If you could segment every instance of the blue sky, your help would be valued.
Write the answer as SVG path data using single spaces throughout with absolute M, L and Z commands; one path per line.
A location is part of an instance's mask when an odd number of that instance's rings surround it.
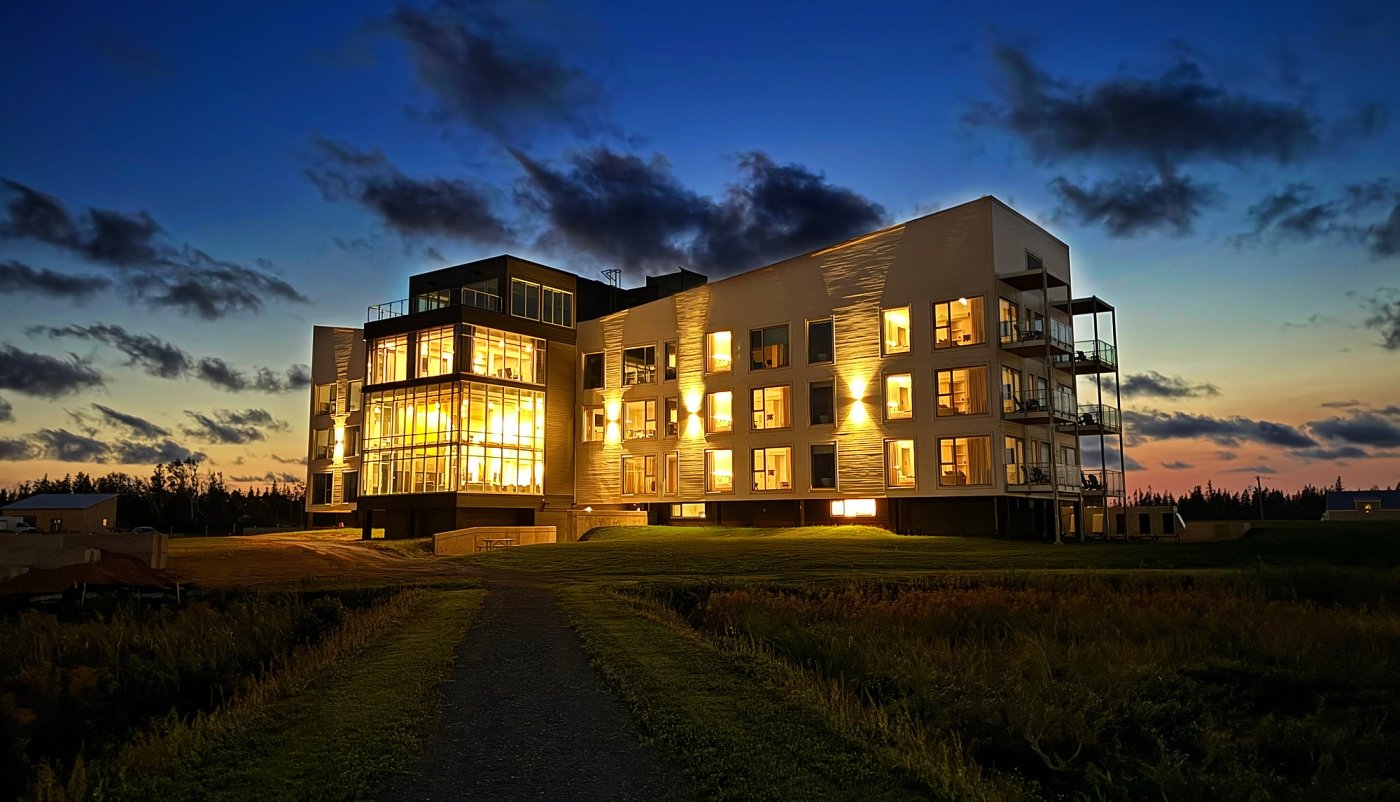
M 619 263 L 634 277 L 680 263 L 728 273 L 988 193 L 1000 197 L 1071 244 L 1078 292 L 1096 292 L 1118 305 L 1123 359 L 1137 484 L 1177 490 L 1208 479 L 1233 487 L 1262 472 L 1284 487 L 1343 479 L 1355 487 L 1400 482 L 1400 122 L 1400 13 L 1381 3 L 1097 4 L 1004 3 L 972 11 L 933 4 L 679 4 L 498 2 L 458 4 L 298 3 L 289 8 L 140 3 L 58 6 L 20 0 L 0 9 L 0 95 L 10 112 L 0 134 L 0 209 L 0 283 L 8 303 L 0 335 L 10 367 L 0 371 L 0 483 L 70 470 L 147 472 L 150 457 L 200 452 L 229 478 L 302 475 L 304 394 L 295 365 L 306 362 L 312 323 L 359 325 L 365 305 L 402 296 L 409 273 L 507 251 L 588 273 Z M 90 207 L 157 224 L 154 256 L 95 258 Z M 211 270 L 261 290 L 261 305 L 177 293 L 171 271 L 204 277 Z M 19 204 L 63 208 L 72 235 L 43 235 Z M 160 371 L 149 358 L 156 343 L 186 354 Z

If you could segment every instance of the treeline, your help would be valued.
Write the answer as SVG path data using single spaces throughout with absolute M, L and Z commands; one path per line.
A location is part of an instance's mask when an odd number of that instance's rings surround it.
M 12 489 L 0 488 L 0 507 L 38 493 L 118 493 L 117 527 L 152 526 L 163 532 L 227 534 L 236 526 L 255 527 L 302 525 L 306 486 L 302 483 L 272 483 L 266 487 L 246 491 L 227 487 L 221 472 L 203 472 L 197 460 L 187 459 L 156 465 L 148 480 L 117 471 L 97 478 L 81 472 L 58 479 L 45 478 L 24 482 Z
M 1320 520 L 1325 509 L 1325 496 L 1328 491 L 1341 491 L 1345 489 L 1339 476 L 1333 486 L 1324 488 L 1307 485 L 1300 490 L 1288 493 L 1278 489 L 1264 489 L 1246 488 L 1237 493 L 1214 487 L 1209 481 L 1203 489 L 1199 484 L 1189 492 L 1177 498 L 1170 492 L 1160 493 L 1149 488 L 1133 492 L 1129 503 L 1136 505 L 1176 505 L 1184 520 L 1257 520 L 1261 518 L 1261 500 L 1263 518 L 1274 520 Z

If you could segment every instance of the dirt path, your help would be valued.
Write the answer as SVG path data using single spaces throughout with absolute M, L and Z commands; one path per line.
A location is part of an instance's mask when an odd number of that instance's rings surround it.
M 640 745 L 619 704 L 589 664 L 576 634 L 563 623 L 555 598 L 544 579 L 490 571 L 488 597 L 481 613 L 457 650 L 454 672 L 444 688 L 446 698 L 441 723 L 429 737 L 420 761 L 408 773 L 392 778 L 378 794 L 379 800 L 654 800 L 691 798 L 679 773 L 662 765 L 654 753 Z

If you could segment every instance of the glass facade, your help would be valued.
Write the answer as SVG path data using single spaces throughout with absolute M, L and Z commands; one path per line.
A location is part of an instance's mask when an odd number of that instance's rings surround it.
M 465 325 L 463 329 L 463 352 L 470 356 L 461 370 L 471 374 L 536 384 L 543 384 L 545 380 L 545 361 L 546 343 L 541 339 L 481 326 Z
M 543 493 L 544 451 L 544 392 L 533 390 L 465 382 L 457 384 L 437 384 L 365 394 L 363 495 L 445 492 Z

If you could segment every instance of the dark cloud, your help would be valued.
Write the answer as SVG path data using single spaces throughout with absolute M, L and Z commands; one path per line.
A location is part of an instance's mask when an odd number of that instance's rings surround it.
M 1376 296 L 1363 302 L 1370 315 L 1364 321 L 1365 326 L 1376 330 L 1381 336 L 1380 347 L 1388 351 L 1400 351 L 1400 291 L 1392 288 L 1383 288 L 1378 290 Z
M 1095 182 L 1092 186 L 1077 184 L 1062 176 L 1052 181 L 1048 187 L 1060 199 L 1056 217 L 1067 217 L 1084 224 L 1102 225 L 1113 237 L 1130 237 L 1154 231 L 1160 231 L 1178 236 L 1190 233 L 1194 221 L 1206 207 L 1218 200 L 1219 194 L 1213 185 L 1202 184 L 1168 169 L 1157 173 L 1130 173 L 1108 180 Z
M 104 386 L 105 380 L 101 374 L 84 361 L 72 355 L 66 360 L 46 355 L 23 351 L 4 343 L 0 348 L 0 388 L 42 398 L 55 398 L 91 388 Z
M 107 462 L 108 448 L 107 444 L 94 438 L 74 433 L 64 429 L 42 429 L 30 436 L 30 440 L 39 458 L 65 462 L 94 463 Z
M 1165 463 L 1161 463 L 1162 467 L 1169 470 L 1179 470 L 1190 469 L 1194 467 L 1192 464 L 1181 461 L 1176 461 Z
M 1353 399 L 1352 400 L 1342 401 L 1332 401 L 1320 403 L 1320 406 L 1326 408 L 1351 408 L 1360 406 L 1361 402 L 1357 400 Z
M 1240 473 L 1270 475 L 1275 475 L 1278 471 L 1274 468 L 1264 464 L 1258 464 L 1254 465 L 1236 467 L 1227 470 L 1228 473 Z
M 232 482 L 258 482 L 270 484 L 293 484 L 304 482 L 304 477 L 289 473 L 269 471 L 261 475 L 236 475 L 229 478 Z
M 1342 460 L 1366 458 L 1368 454 L 1362 449 L 1355 446 L 1342 446 L 1340 447 L 1320 447 L 1304 449 L 1293 452 L 1297 456 L 1311 460 Z
M 1124 377 L 1121 384 L 1121 392 L 1124 397 L 1144 397 L 1181 398 L 1211 396 L 1219 396 L 1219 390 L 1214 384 L 1204 382 L 1193 383 L 1179 376 L 1167 376 L 1155 371 L 1148 371 L 1144 373 L 1130 374 Z
M 700 269 L 723 275 L 797 255 L 878 228 L 886 215 L 883 207 L 849 189 L 828 184 L 824 175 L 796 164 L 779 165 L 762 152 L 748 152 L 738 160 L 744 179 L 730 187 L 726 198 L 692 245 L 692 259 Z
M 1318 444 L 1299 428 L 1275 422 L 1255 420 L 1239 416 L 1223 418 L 1179 412 L 1170 413 L 1153 410 L 1140 411 L 1126 410 L 1123 415 L 1128 437 L 1135 443 L 1151 440 L 1176 439 L 1205 439 L 1224 446 L 1236 447 L 1246 442 L 1259 443 L 1292 449 L 1312 447 Z
M 105 422 L 123 427 L 135 436 L 148 439 L 152 439 L 169 436 L 170 432 L 166 429 L 156 424 L 138 416 L 120 412 L 109 407 L 99 404 L 92 404 L 93 408 L 99 413 Z
M 318 138 L 314 143 L 317 151 L 314 165 L 304 172 L 328 201 L 348 201 L 360 204 L 376 214 L 387 226 L 404 235 L 438 235 L 486 243 L 507 243 L 514 237 L 509 225 L 495 213 L 484 189 L 472 182 L 437 177 L 417 179 L 404 175 L 379 151 L 359 151 L 348 145 Z
M 60 200 L 13 180 L 0 179 L 0 186 L 11 196 L 5 208 L 6 216 L 0 220 L 0 239 L 34 240 L 60 248 L 115 270 L 115 281 L 128 297 L 156 308 L 168 308 L 206 319 L 215 319 L 237 312 L 260 312 L 267 301 L 308 302 L 290 283 L 271 274 L 271 264 L 259 259 L 256 268 L 217 259 L 196 248 L 168 242 L 160 225 L 144 210 L 132 213 L 92 208 L 75 217 Z
M 9 422 L 14 420 L 12 403 L 0 396 L 0 422 Z
M 150 375 L 168 379 L 193 377 L 218 388 L 235 392 L 252 391 L 271 393 L 282 393 L 304 389 L 310 385 L 309 367 L 296 363 L 281 373 L 265 367 L 255 367 L 251 376 L 217 357 L 195 358 L 174 344 L 149 334 L 134 334 L 117 325 L 97 323 L 89 326 L 70 325 L 63 327 L 32 327 L 28 331 L 31 335 L 45 334 L 51 337 L 67 337 L 100 342 L 118 350 L 128 357 L 127 365 L 139 367 Z
M 290 457 L 285 457 L 274 454 L 269 454 L 268 457 L 273 460 L 282 464 L 306 465 L 306 455 Z
M 202 441 L 221 444 L 242 444 L 265 440 L 267 431 L 282 431 L 288 428 L 287 424 L 277 420 L 267 411 L 260 409 L 248 409 L 240 411 L 220 409 L 209 415 L 187 410 L 186 414 L 196 425 L 192 427 L 181 427 L 182 434 Z
M 27 439 L 20 439 L 0 438 L 0 460 L 13 461 L 21 461 L 33 458 L 35 454 L 33 445 Z
M 1400 199 L 1397 200 L 1388 217 L 1384 222 L 1373 225 L 1367 229 L 1366 238 L 1370 252 L 1375 258 L 1383 258 L 1395 256 L 1400 253 Z
M 106 277 L 95 275 L 71 275 L 33 267 L 14 260 L 0 261 L 0 292 L 18 295 L 30 295 L 83 301 L 110 288 L 113 282 Z
M 208 457 L 204 452 L 193 451 L 167 438 L 157 442 L 144 443 L 130 442 L 117 442 L 111 445 L 110 461 L 122 464 L 143 464 L 152 465 L 190 459 L 202 461 Z
M 652 268 L 669 269 L 683 262 L 719 276 L 829 245 L 879 226 L 884 209 L 849 189 L 830 185 L 823 176 L 800 165 L 778 165 L 763 153 L 753 152 L 739 156 L 743 179 L 730 187 L 726 198 L 718 203 L 681 185 L 662 156 L 653 156 L 650 160 L 600 147 L 570 155 L 568 170 L 554 170 L 520 152 L 512 151 L 527 175 L 518 195 L 522 203 L 544 216 L 549 227 L 541 242 L 545 248 L 581 250 L 601 261 L 633 270 Z
M 1006 81 L 1003 103 L 985 105 L 968 116 L 970 123 L 1002 127 L 1024 140 L 1037 158 L 1048 163 L 1068 158 L 1098 159 L 1115 158 L 1161 165 L 1210 160 L 1234 162 L 1259 158 L 1289 164 L 1318 149 L 1323 137 L 1321 120 L 1302 104 L 1250 96 L 1208 79 L 1199 65 L 1185 58 L 1155 77 L 1119 76 L 1090 86 L 1077 86 L 1053 78 L 1034 64 L 1024 50 L 1003 46 L 994 55 Z
M 1346 417 L 1334 417 L 1324 420 L 1308 422 L 1308 429 L 1319 437 L 1353 445 L 1386 448 L 1400 447 L 1400 423 L 1385 416 L 1370 411 L 1354 412 Z
M 1389 223 L 1366 224 L 1357 221 L 1375 207 L 1392 203 L 1400 210 L 1400 192 L 1392 182 L 1383 179 L 1346 186 L 1333 197 L 1323 197 L 1311 183 L 1294 182 L 1258 201 L 1246 211 L 1251 230 L 1230 238 L 1236 244 L 1265 241 L 1310 241 L 1324 238 L 1346 243 L 1366 243 L 1373 257 L 1382 258 L 1398 252 L 1390 243 Z M 1400 226 L 1400 219 L 1393 216 L 1395 225 Z
M 503 12 L 506 4 L 481 0 L 474 2 L 442 3 L 425 10 L 398 5 L 383 26 L 408 46 L 419 84 L 434 97 L 434 116 L 443 121 L 460 121 L 504 141 L 518 141 L 520 137 L 544 128 L 561 127 L 581 136 L 607 128 L 602 109 L 604 93 L 600 85 L 581 69 L 566 64 L 560 55 L 545 45 L 520 35 Z M 531 27 L 537 30 L 539 19 L 533 19 Z

